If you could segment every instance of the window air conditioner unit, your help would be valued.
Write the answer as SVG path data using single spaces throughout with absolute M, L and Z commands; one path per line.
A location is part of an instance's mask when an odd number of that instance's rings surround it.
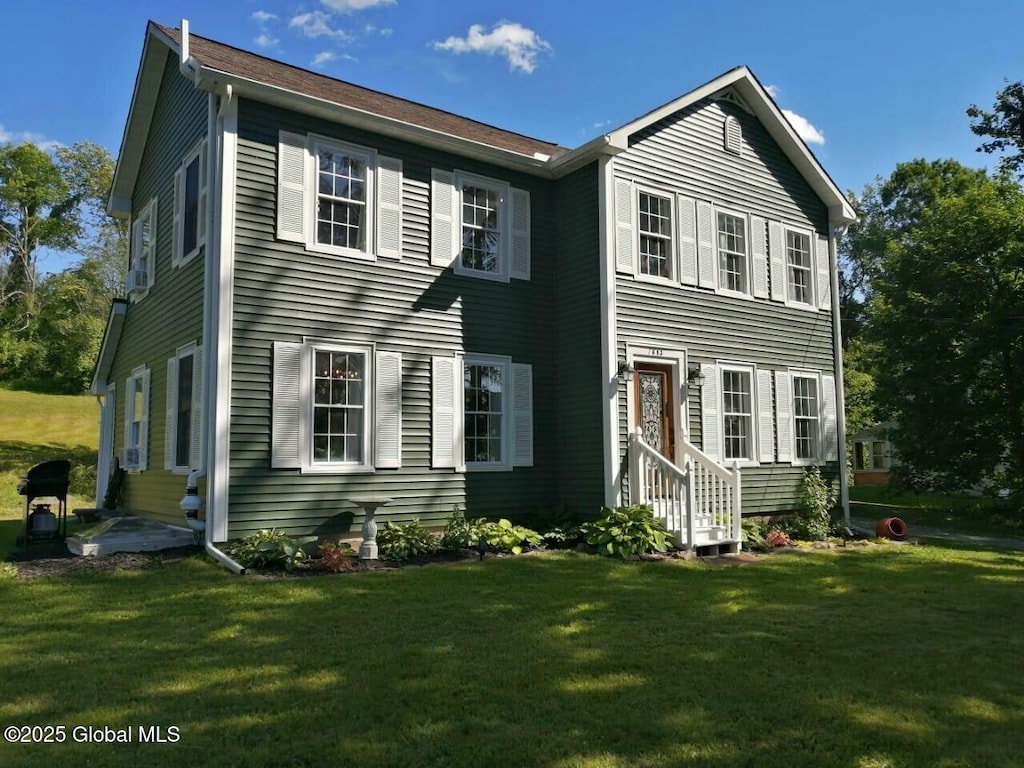
M 126 279 L 126 289 L 129 294 L 146 291 L 148 285 L 148 276 L 146 270 L 142 269 L 135 269 L 128 273 Z

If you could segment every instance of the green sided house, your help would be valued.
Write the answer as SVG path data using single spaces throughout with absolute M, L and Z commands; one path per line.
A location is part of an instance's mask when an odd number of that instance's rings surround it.
M 739 67 L 606 135 L 572 150 L 294 67 L 194 35 L 150 23 L 108 207 L 131 223 L 132 241 L 125 299 L 114 303 L 92 386 L 102 403 L 99 499 L 115 457 L 127 471 L 123 504 L 129 512 L 179 525 L 187 474 L 197 469 L 209 541 L 220 542 L 271 526 L 294 533 L 345 534 L 363 524 L 358 499 L 387 499 L 379 518 L 442 525 L 457 504 L 472 516 L 513 515 L 559 504 L 586 516 L 618 502 L 649 502 L 687 546 L 737 545 L 740 515 L 791 511 L 805 467 L 824 464 L 834 477 L 845 466 L 834 230 L 855 218 L 849 204 L 749 70 Z

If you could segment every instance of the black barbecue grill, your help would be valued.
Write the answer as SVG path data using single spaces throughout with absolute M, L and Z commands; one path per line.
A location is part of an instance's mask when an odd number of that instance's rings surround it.
M 67 518 L 67 496 L 70 480 L 70 462 L 66 460 L 53 460 L 38 464 L 31 468 L 18 485 L 18 492 L 26 497 L 24 535 L 18 537 L 18 543 L 27 545 L 35 541 L 59 539 L 63 540 L 66 536 Z M 57 511 L 55 515 L 51 511 L 52 504 L 34 503 L 36 499 L 48 499 L 55 499 L 57 503 Z

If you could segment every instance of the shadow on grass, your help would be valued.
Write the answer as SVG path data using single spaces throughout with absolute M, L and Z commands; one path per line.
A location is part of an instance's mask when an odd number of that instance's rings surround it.
M 575 555 L 515 558 L 347 577 L 269 581 L 235 578 L 197 558 L 149 572 L 26 582 L 0 581 L 7 626 L 0 636 L 0 720 L 12 724 L 178 725 L 182 736 L 177 745 L 0 745 L 0 761 L 4 766 L 101 763 L 108 766 L 204 764 L 409 766 L 756 766 L 1017 765 L 1024 750 L 1024 670 L 1018 659 L 1017 619 L 1024 608 L 1024 559 L 933 548 L 892 548 L 863 552 L 774 556 L 755 568 L 673 563 L 622 563 Z M 30 657 L 34 673 L 19 674 Z
M 41 444 L 16 441 L 0 441 L 0 472 L 12 472 L 20 475 L 36 464 L 53 459 L 66 459 L 71 461 L 73 465 L 95 466 L 97 453 L 96 449 L 85 446 L 71 446 L 59 444 Z

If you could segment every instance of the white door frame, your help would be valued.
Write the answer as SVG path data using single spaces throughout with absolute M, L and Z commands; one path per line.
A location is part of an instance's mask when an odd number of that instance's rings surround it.
M 630 367 L 635 368 L 636 363 L 653 363 L 671 366 L 672 372 L 672 388 L 675 428 L 675 456 L 682 456 L 682 441 L 689 439 L 686 353 L 686 349 L 659 346 L 655 344 L 642 344 L 626 343 L 626 360 Z M 630 430 L 635 429 L 636 414 L 635 387 L 631 384 L 627 389 L 627 422 Z
M 115 384 L 110 384 L 106 389 L 105 395 L 100 406 L 100 429 L 97 468 L 96 496 L 95 503 L 96 508 L 101 508 L 106 492 L 111 471 L 114 449 L 115 400 L 116 390 Z

